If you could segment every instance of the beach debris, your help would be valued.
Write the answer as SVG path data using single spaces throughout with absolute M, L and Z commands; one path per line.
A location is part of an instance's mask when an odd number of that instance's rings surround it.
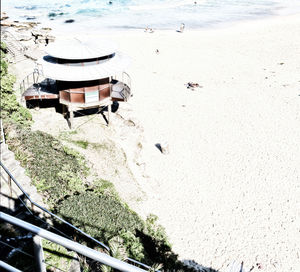
M 258 269 L 262 269 L 263 268 L 261 263 L 256 263 L 256 265 Z
M 155 147 L 159 149 L 159 151 L 163 154 L 168 154 L 169 152 L 169 146 L 167 142 L 163 142 L 165 143 L 157 143 L 156 142 Z
M 188 88 L 186 89 L 189 89 L 193 91 L 196 89 L 194 88 L 202 88 L 204 87 L 200 85 L 197 83 L 193 82 L 189 82 L 184 85 Z
M 73 19 L 69 19 L 64 21 L 66 22 L 64 23 L 72 23 L 76 21 Z

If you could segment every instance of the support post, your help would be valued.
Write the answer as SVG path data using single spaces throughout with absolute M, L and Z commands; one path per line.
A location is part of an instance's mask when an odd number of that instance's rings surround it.
M 43 248 L 41 242 L 42 242 L 40 237 L 36 235 L 33 238 L 34 249 L 34 253 L 36 264 L 36 271 L 45 272 L 46 272 L 46 268 L 45 264 Z
M 108 109 L 108 122 L 107 126 L 110 126 L 110 121 L 111 109 L 111 105 L 109 102 Z
M 10 175 L 8 175 L 8 179 L 9 193 L 9 198 L 10 196 L 9 201 L 9 207 L 11 210 L 12 206 L 11 208 L 12 196 L 12 186 L 11 179 Z
M 60 104 L 62 105 L 62 113 L 65 118 L 67 113 L 67 108 L 64 104 Z
M 70 119 L 70 129 L 72 129 L 73 125 L 74 113 L 72 108 L 70 111 L 69 109 Z

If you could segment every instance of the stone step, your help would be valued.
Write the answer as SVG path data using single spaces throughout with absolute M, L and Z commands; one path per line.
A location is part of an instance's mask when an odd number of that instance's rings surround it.
M 18 197 L 15 193 L 13 189 L 12 192 L 12 196 L 10 196 L 11 192 L 9 186 L 4 182 L 2 182 L 1 185 L 1 195 L 0 202 L 1 208 L 5 208 L 10 210 L 11 212 L 15 212 L 19 208 L 17 204 L 16 203 L 18 199 Z
M 1 153 L 6 153 L 4 152 L 8 151 L 8 147 L 4 142 L 0 144 L 0 147 Z
M 6 160 L 11 157 L 15 158 L 14 157 L 14 153 L 9 150 L 1 149 L 1 160 L 5 161 Z
M 16 167 L 20 167 L 20 163 L 13 158 L 9 158 L 9 159 L 5 161 L 5 164 L 3 163 L 8 170 L 8 171 L 12 173 L 14 169 L 15 171 Z
M 22 178 L 24 178 L 24 174 L 26 177 L 25 173 L 25 169 L 21 167 L 17 167 L 12 173 L 12 175 L 17 181 L 21 179 Z

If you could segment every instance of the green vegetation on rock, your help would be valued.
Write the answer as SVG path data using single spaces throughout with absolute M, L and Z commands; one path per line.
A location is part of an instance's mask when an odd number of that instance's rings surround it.
M 0 80 L 1 88 L 1 118 L 4 120 L 9 120 L 16 123 L 26 126 L 30 125 L 32 117 L 28 109 L 25 108 L 20 105 L 17 100 L 13 90 L 13 86 L 15 81 L 15 76 L 8 73 L 8 65 L 5 59 L 6 45 L 1 41 L 1 82 Z

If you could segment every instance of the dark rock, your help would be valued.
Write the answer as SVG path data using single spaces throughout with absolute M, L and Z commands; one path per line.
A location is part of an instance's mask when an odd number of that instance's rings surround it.
M 55 17 L 58 15 L 56 13 L 52 12 L 48 14 L 49 19 L 50 18 Z
M 1 16 L 0 20 L 3 21 L 1 20 L 5 20 L 9 18 L 9 16 L 6 16 L 8 15 L 4 12 L 1 12 Z
M 32 28 L 38 25 L 39 24 L 41 23 L 39 22 L 24 22 L 24 24 L 25 24 Z
M 66 23 L 72 23 L 76 21 L 73 19 L 69 19 L 64 22 Z
M 26 20 L 35 20 L 37 18 L 34 16 L 30 16 L 26 17 Z
M 55 17 L 64 15 L 64 13 L 62 12 L 56 13 L 58 12 L 50 12 L 48 15 L 49 18 L 54 18 Z

